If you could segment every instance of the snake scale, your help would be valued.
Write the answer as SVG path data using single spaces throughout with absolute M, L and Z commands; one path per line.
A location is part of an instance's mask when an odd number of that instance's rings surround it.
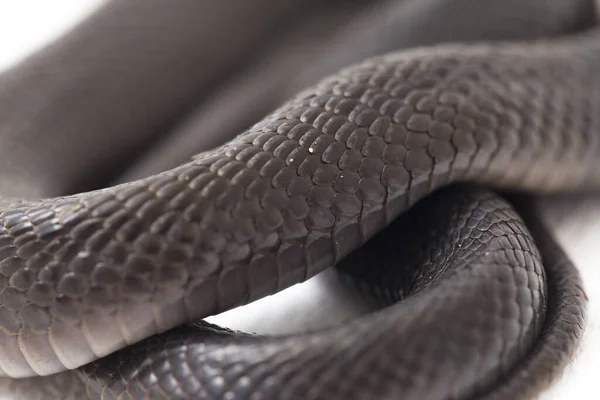
M 591 1 L 558 1 L 490 2 L 489 9 L 466 0 L 347 2 L 348 9 L 334 0 L 319 4 L 327 18 L 303 26 L 316 2 L 254 0 L 242 3 L 176 2 L 128 0 L 110 2 L 65 37 L 0 77 L 0 370 L 17 396 L 34 398 L 153 399 L 508 399 L 533 397 L 549 386 L 576 352 L 585 324 L 586 298 L 578 273 L 539 219 L 535 204 L 521 195 L 500 196 L 489 190 L 540 194 L 599 188 L 600 178 L 600 38 Z M 231 331 L 200 320 L 303 282 L 335 264 L 349 281 L 378 294 L 382 309 L 332 327 L 287 335 L 261 336 Z M 198 115 L 198 121 L 217 115 L 230 134 L 242 132 L 229 141 L 215 125 L 190 122 L 185 129 L 174 129 L 198 101 L 198 93 L 220 93 L 214 103 L 232 101 L 232 107 Z M 172 142 L 186 147 L 192 130 L 200 153 L 182 164 L 177 157 L 161 157 L 160 144 L 168 130 L 177 131 Z M 326 49 L 299 71 L 290 71 L 296 55 L 284 53 L 293 43 L 301 49 L 309 34 Z M 263 117 L 260 105 L 267 107 L 306 83 L 306 87 Z M 287 31 L 297 33 L 265 50 L 266 37 L 285 37 Z M 241 65 L 256 65 L 266 76 L 240 73 Z M 253 59 L 252 49 L 259 49 L 276 61 L 269 63 Z M 323 39 L 336 20 L 342 27 L 330 42 Z M 234 90 L 220 92 L 217 82 L 229 82 Z M 151 170 L 173 162 L 163 173 Z M 215 137 L 225 144 L 210 148 Z

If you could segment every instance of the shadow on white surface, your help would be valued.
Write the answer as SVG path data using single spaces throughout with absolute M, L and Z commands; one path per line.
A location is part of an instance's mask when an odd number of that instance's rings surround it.
M 98 7 L 106 0 L 69 0 L 51 1 L 25 0 L 13 1 L 0 1 L 0 71 L 4 70 L 39 48 L 55 39 Z

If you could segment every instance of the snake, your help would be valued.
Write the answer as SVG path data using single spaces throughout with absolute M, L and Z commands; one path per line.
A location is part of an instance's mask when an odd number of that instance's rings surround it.
M 579 273 L 548 230 L 532 196 L 600 188 L 600 37 L 592 1 L 517 1 L 484 3 L 465 0 L 314 2 L 256 0 L 241 2 L 123 0 L 109 2 L 63 37 L 0 75 L 0 372 L 18 398 L 165 399 L 508 399 L 536 397 L 555 381 L 578 350 L 585 327 L 587 298 Z M 202 319 L 276 293 L 336 265 L 341 278 L 379 306 L 375 311 L 329 327 L 282 335 L 255 335 L 217 326 Z M 197 153 L 182 163 L 177 151 Z

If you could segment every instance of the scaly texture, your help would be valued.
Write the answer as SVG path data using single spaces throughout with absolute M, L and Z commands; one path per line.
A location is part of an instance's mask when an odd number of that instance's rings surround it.
M 0 371 L 13 378 L 47 375 L 76 368 L 150 336 L 270 294 L 311 277 L 359 248 L 413 205 L 439 187 L 466 180 L 507 188 L 554 192 L 598 185 L 599 78 L 598 31 L 556 40 L 517 44 L 449 45 L 385 55 L 351 67 L 306 90 L 234 140 L 175 169 L 131 183 L 72 196 L 39 200 L 2 200 L 0 211 Z M 551 272 L 558 278 L 547 294 L 541 260 L 553 263 L 554 242 L 541 234 L 539 240 L 548 251 L 540 255 L 524 225 L 506 203 L 490 195 L 465 190 L 445 193 L 449 203 L 426 209 L 419 214 L 431 241 L 398 237 L 410 250 L 405 265 L 421 265 L 406 288 L 402 282 L 384 290 L 413 293 L 398 305 L 328 331 L 263 339 L 204 329 L 207 341 L 193 330 L 174 331 L 80 369 L 88 395 L 115 399 L 123 392 L 132 397 L 259 399 L 462 398 L 491 393 L 533 393 L 543 387 L 573 352 L 581 327 L 584 300 L 576 274 L 565 259 Z M 546 306 L 552 312 L 545 321 Z

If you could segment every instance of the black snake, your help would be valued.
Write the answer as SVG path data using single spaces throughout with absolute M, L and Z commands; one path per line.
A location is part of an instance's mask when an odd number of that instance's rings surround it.
M 591 1 L 529 1 L 487 2 L 463 0 L 321 2 L 322 16 L 309 18 L 316 2 L 255 0 L 242 2 L 130 0 L 111 2 L 62 39 L 0 76 L 0 251 L 0 374 L 13 378 L 11 389 L 20 396 L 47 398 L 156 399 L 365 399 L 530 398 L 548 386 L 573 356 L 584 328 L 586 298 L 577 272 L 542 224 L 531 201 L 511 192 L 506 200 L 483 187 L 542 194 L 600 187 L 600 38 Z M 233 332 L 199 320 L 302 282 L 336 263 L 346 279 L 377 294 L 383 309 L 332 328 L 270 337 Z M 262 119 L 261 113 L 306 84 L 306 88 Z M 314 53 L 299 68 L 297 54 L 304 46 Z M 202 150 L 193 160 L 179 166 L 181 154 Z M 209 149 L 238 130 L 243 132 L 225 144 Z M 213 104 L 191 114 L 198 101 Z M 267 47 L 266 37 L 282 39 Z

